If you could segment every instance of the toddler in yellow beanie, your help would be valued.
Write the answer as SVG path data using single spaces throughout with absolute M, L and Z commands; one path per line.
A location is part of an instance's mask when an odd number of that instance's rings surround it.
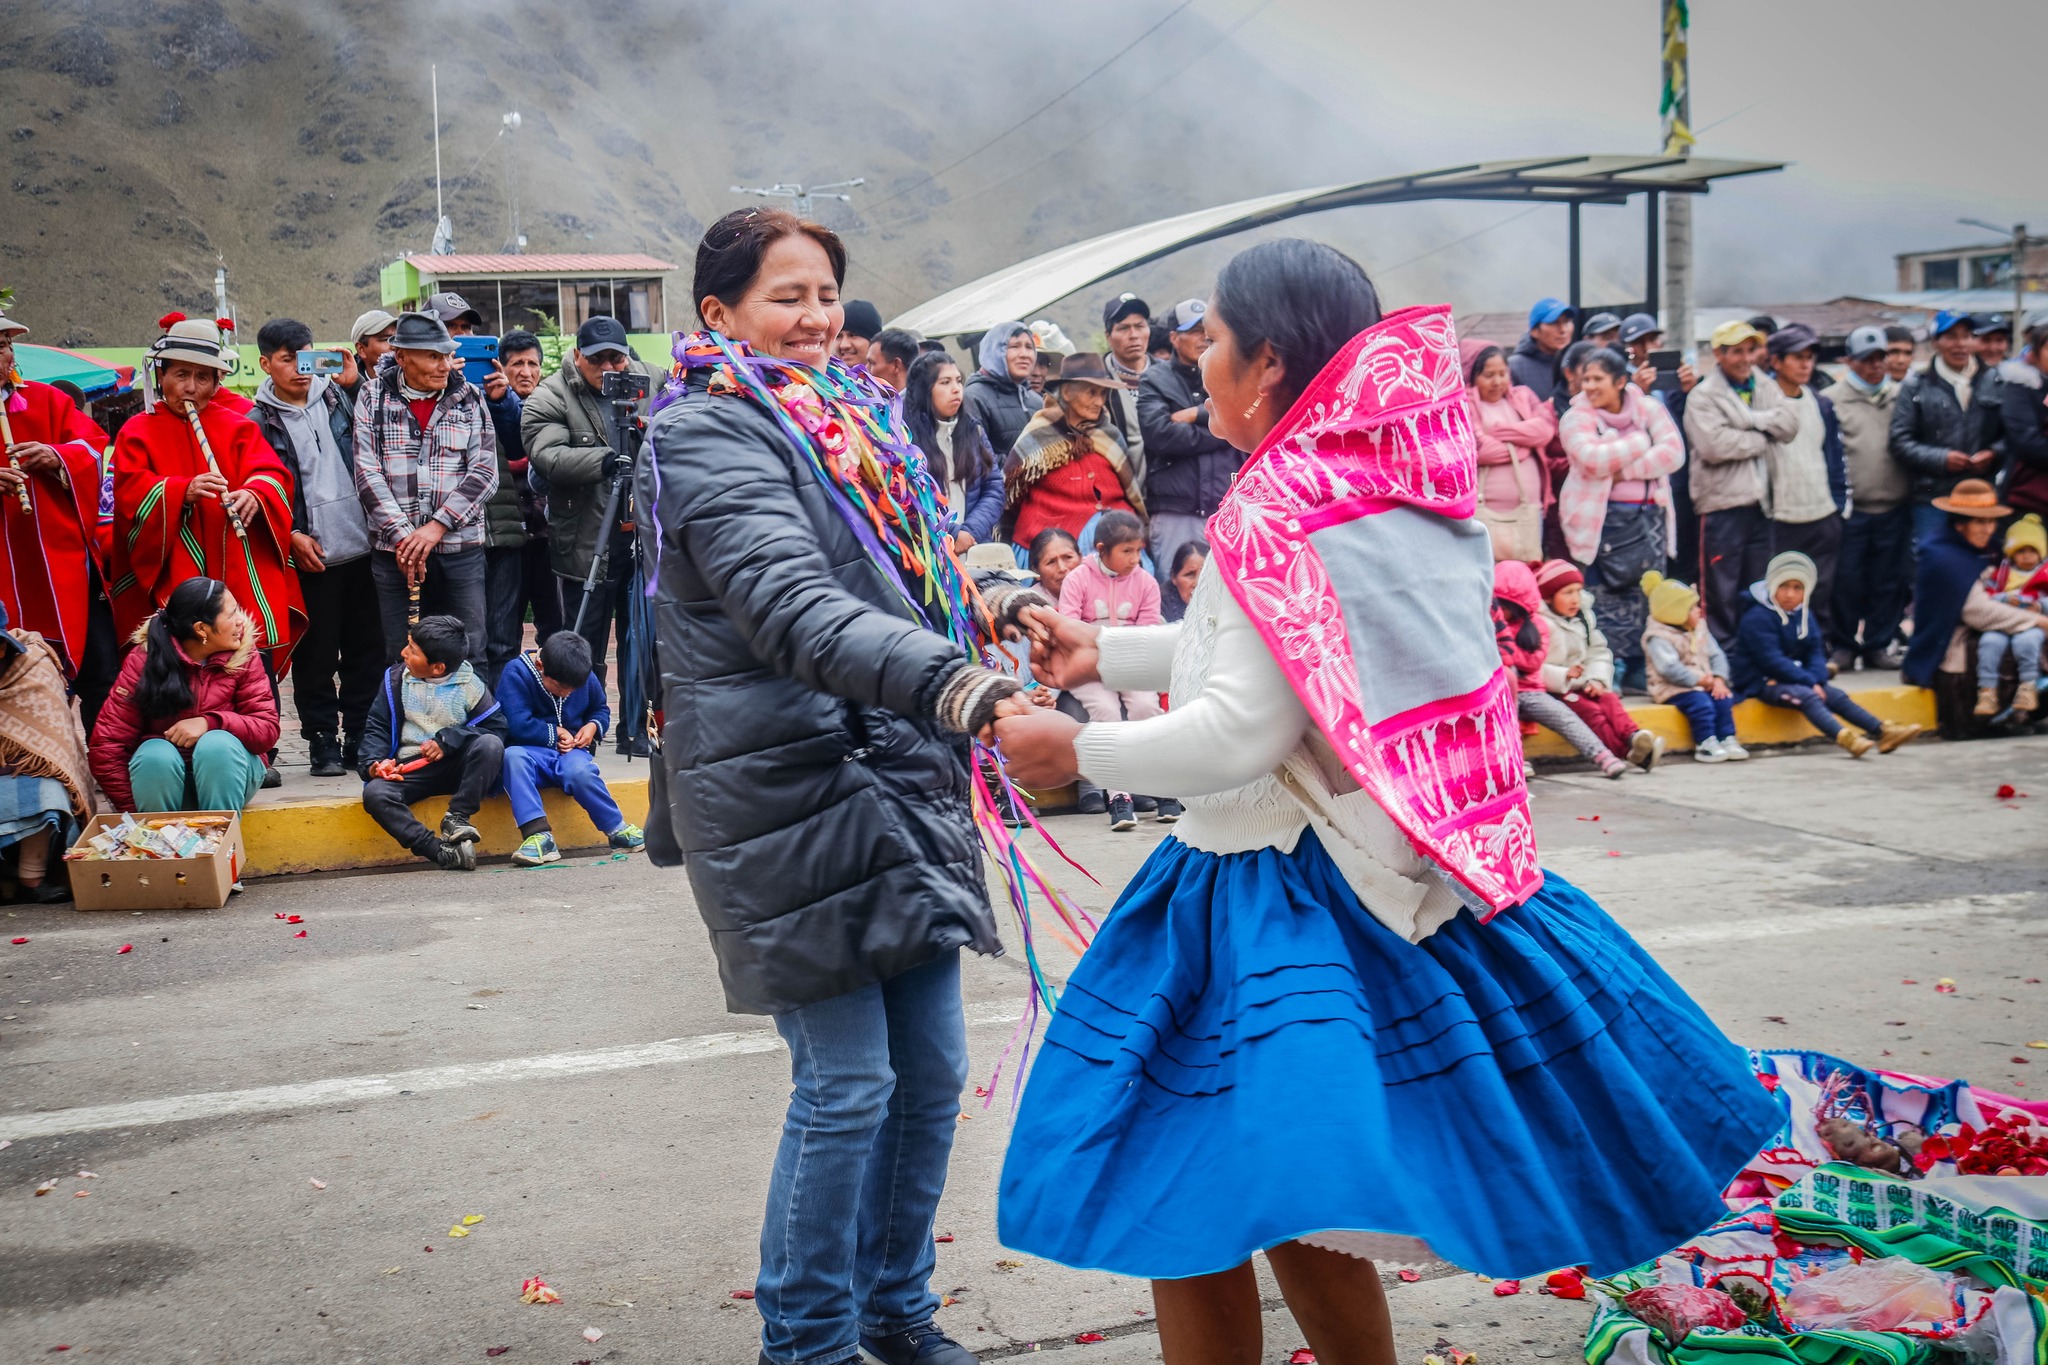
M 1646 675 L 1652 701 L 1675 706 L 1685 715 L 1695 741 L 1694 761 L 1711 763 L 1744 760 L 1750 755 L 1737 741 L 1733 717 L 1734 695 L 1727 681 L 1728 660 L 1706 627 L 1704 609 L 1695 588 L 1652 570 L 1640 580 L 1648 600 L 1650 618 L 1643 635 Z

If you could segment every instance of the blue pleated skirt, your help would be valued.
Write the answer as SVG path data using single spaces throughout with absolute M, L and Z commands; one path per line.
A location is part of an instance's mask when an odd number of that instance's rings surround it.
M 1001 1181 L 999 1232 L 1005 1246 L 1070 1265 L 1156 1279 L 1224 1271 L 1265 1247 L 1319 1231 L 1357 1230 L 1419 1238 L 1451 1263 L 1502 1279 L 1582 1264 L 1603 1275 L 1651 1260 L 1723 1216 L 1722 1187 L 1772 1137 L 1782 1118 L 1736 1046 L 1591 899 L 1552 872 L 1538 895 L 1483 925 L 1465 912 L 1417 945 L 1394 935 L 1364 909 L 1313 834 L 1304 833 L 1295 850 L 1212 855 L 1166 839 L 1129 885 L 1065 989 L 1022 1098 Z

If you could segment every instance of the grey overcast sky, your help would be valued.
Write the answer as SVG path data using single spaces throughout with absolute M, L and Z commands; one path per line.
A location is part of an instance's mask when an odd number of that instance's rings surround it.
M 2048 160 L 2041 135 L 2048 5 L 2035 0 L 1693 0 L 1691 73 L 1698 154 L 1791 162 L 1785 173 L 1729 182 L 1697 203 L 1700 303 L 1799 301 L 1894 288 L 1894 252 L 1987 240 L 1988 234 L 1956 225 L 1960 215 L 2048 230 Z M 1312 96 L 1360 140 L 1352 165 L 1331 167 L 1330 178 L 1398 173 L 1475 160 L 1560 153 L 1657 151 L 1659 7 L 1655 0 L 1483 0 L 1391 4 L 1376 0 L 1273 0 L 1236 34 L 1241 52 Z M 1350 244 L 1379 237 L 1391 250 L 1365 253 L 1392 293 L 1451 293 L 1466 308 L 1516 308 L 1541 292 L 1564 292 L 1564 210 L 1547 209 L 1453 247 L 1441 244 L 1524 211 L 1514 205 L 1440 205 L 1354 211 L 1341 232 Z M 1641 286 L 1643 226 L 1638 206 L 1586 209 L 1587 297 L 1637 297 Z M 1219 28 L 1255 6 L 1257 0 L 1201 0 Z

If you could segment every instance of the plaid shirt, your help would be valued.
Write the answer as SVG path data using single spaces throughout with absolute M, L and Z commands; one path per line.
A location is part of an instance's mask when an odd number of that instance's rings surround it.
M 448 528 L 436 551 L 451 553 L 484 545 L 484 506 L 499 484 L 494 429 L 479 389 L 455 372 L 423 432 L 402 395 L 396 362 L 388 358 L 361 386 L 355 406 L 354 477 L 377 549 L 389 552 L 427 520 L 439 521 Z

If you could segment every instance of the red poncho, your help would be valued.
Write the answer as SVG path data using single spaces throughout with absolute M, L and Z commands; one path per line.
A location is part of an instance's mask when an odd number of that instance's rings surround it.
M 187 505 L 184 497 L 191 480 L 209 469 L 187 419 L 162 404 L 129 420 L 122 428 L 114 452 L 114 526 L 111 594 L 117 630 L 124 639 L 186 579 L 199 574 L 224 581 L 251 618 L 256 649 L 270 650 L 275 671 L 282 675 L 307 622 L 300 587 L 289 560 L 292 479 L 253 421 L 228 410 L 218 399 L 201 410 L 201 422 L 230 490 L 247 489 L 259 498 L 260 512 L 248 521 L 246 543 L 233 533 L 222 501 L 206 497 Z
M 6 411 L 14 442 L 44 442 L 57 450 L 64 472 L 27 471 L 32 512 L 24 513 L 15 494 L 0 495 L 0 534 L 7 552 L 0 559 L 0 595 L 14 629 L 35 631 L 55 643 L 73 675 L 81 662 L 85 645 L 100 482 L 99 456 L 109 443 L 105 433 L 79 410 L 69 396 L 50 385 L 31 381 L 19 383 Z

